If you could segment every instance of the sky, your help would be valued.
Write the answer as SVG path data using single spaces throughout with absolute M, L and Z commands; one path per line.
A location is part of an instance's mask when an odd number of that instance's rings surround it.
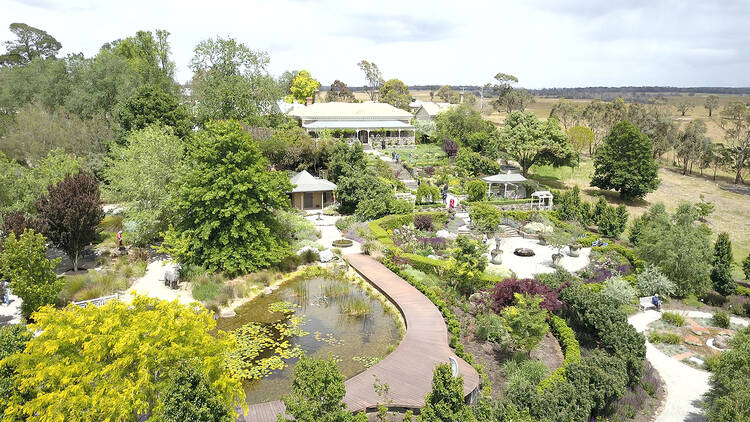
M 269 73 L 279 76 L 283 71 L 306 69 L 325 86 L 338 78 L 351 86 L 361 86 L 366 81 L 356 64 L 363 59 L 377 63 L 385 79 L 397 78 L 409 85 L 481 85 L 491 82 L 498 71 L 519 77 L 519 85 L 528 88 L 594 86 L 750 86 L 750 0 L 697 1 L 693 0 L 518 0 L 514 1 L 370 0 L 272 0 L 212 1 L 0 0 L 0 42 L 12 38 L 8 25 L 19 21 L 47 31 L 63 44 L 62 55 L 81 52 L 92 57 L 105 42 L 132 35 L 139 30 L 167 29 L 171 34 L 170 42 L 179 82 L 191 79 L 189 64 L 196 43 L 211 37 L 232 37 L 254 49 L 270 53 Z

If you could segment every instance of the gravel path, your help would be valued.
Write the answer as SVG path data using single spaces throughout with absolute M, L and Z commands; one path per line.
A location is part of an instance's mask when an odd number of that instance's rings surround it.
M 668 356 L 647 341 L 647 358 L 665 381 L 667 397 L 663 410 L 656 418 L 656 422 L 688 421 L 695 422 L 706 420 L 701 407 L 702 395 L 709 390 L 709 372 L 693 368 Z M 649 310 L 632 315 L 628 321 L 640 332 L 644 331 L 650 323 L 660 319 L 661 313 L 653 310 Z M 679 311 L 677 312 L 691 318 L 710 318 L 713 314 L 699 311 Z M 748 326 L 747 320 L 731 317 L 733 323 Z
M 189 304 L 195 301 L 192 296 L 191 291 L 181 289 L 187 283 L 182 283 L 180 288 L 176 290 L 167 287 L 164 283 L 164 278 L 167 271 L 174 268 L 174 264 L 165 260 L 156 260 L 148 265 L 147 270 L 145 275 L 135 281 L 122 300 L 126 302 L 130 300 L 130 296 L 136 292 L 152 297 L 169 301 L 177 300 L 182 304 Z
M 4 303 L 0 303 L 0 327 L 6 325 L 17 324 L 21 322 L 21 304 L 22 302 L 20 298 L 10 293 L 9 296 L 10 303 L 6 306 Z M 1 296 L 0 300 L 2 300 Z

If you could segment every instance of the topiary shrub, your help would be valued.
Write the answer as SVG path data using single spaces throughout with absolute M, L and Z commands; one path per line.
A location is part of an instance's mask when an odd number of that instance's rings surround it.
M 466 192 L 468 196 L 467 200 L 472 202 L 485 200 L 487 192 L 487 187 L 486 183 L 480 180 L 471 180 L 466 186 Z
M 479 204 L 471 206 L 469 213 L 471 220 L 473 226 L 482 232 L 487 233 L 492 233 L 497 230 L 503 219 L 503 212 L 491 205 L 485 204 Z

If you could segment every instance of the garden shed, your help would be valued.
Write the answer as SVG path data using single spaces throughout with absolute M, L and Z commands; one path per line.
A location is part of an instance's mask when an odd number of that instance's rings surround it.
M 488 185 L 488 197 L 498 197 L 512 199 L 522 199 L 526 197 L 525 187 L 521 184 L 527 180 L 524 176 L 518 173 L 514 173 L 509 170 L 507 173 L 502 173 L 491 176 L 484 177 L 482 180 Z
M 289 180 L 294 187 L 289 193 L 292 205 L 295 208 L 301 210 L 322 209 L 334 203 L 334 191 L 337 185 L 325 179 L 315 177 L 308 172 L 303 170 Z

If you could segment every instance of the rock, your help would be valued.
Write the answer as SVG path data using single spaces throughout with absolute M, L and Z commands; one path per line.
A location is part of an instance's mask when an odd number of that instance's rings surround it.
M 236 316 L 236 312 L 232 309 L 222 309 L 219 315 L 222 318 L 231 318 Z
M 687 335 L 686 337 L 685 335 L 684 342 L 687 344 L 697 346 L 701 346 L 702 342 L 696 337 L 691 335 Z
M 443 238 L 449 238 L 450 234 L 451 233 L 446 230 L 438 230 L 436 233 L 436 237 Z
M 335 257 L 332 251 L 331 251 L 327 249 L 319 253 L 320 261 L 324 263 L 332 261 Z
M 440 260 L 441 258 L 439 256 L 433 255 L 429 255 L 426 257 L 434 260 Z
M 309 250 L 313 250 L 313 251 L 317 252 L 319 251 L 315 248 L 310 246 L 305 246 L 297 250 L 296 254 L 298 255 L 302 255 L 305 251 Z

